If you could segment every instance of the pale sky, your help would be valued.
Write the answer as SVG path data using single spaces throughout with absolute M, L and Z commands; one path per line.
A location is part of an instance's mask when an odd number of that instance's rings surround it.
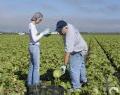
M 76 26 L 82 32 L 120 32 L 120 0 L 22 0 L 0 0 L 0 14 L 1 12 L 0 19 L 0 31 L 15 32 L 21 32 L 28 31 L 28 25 L 30 21 L 30 19 L 34 13 L 39 11 L 43 13 L 44 17 L 44 22 L 43 20 L 42 24 L 38 25 L 38 31 L 41 31 L 46 28 L 49 27 L 51 28 L 51 31 L 54 31 L 56 24 L 57 21 L 62 19 Z

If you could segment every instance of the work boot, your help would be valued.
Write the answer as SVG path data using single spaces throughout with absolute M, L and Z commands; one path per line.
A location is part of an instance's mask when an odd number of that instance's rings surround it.
M 32 90 L 32 85 L 28 85 L 30 86 L 27 86 L 27 95 L 33 95 Z
M 33 85 L 33 95 L 39 95 L 39 85 Z
M 27 95 L 39 95 L 39 85 L 29 85 L 27 89 Z

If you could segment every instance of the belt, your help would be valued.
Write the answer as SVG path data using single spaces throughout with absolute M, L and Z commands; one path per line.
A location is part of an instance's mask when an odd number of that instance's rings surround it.
M 34 43 L 29 43 L 29 45 L 37 45 L 40 46 L 38 44 Z
M 69 54 L 74 55 L 79 53 L 80 55 L 82 51 L 77 51 L 79 52 L 74 51 Z

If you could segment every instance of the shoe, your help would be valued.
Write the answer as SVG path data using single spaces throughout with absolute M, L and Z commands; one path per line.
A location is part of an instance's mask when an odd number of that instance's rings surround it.
M 39 95 L 39 85 L 29 85 L 27 88 L 27 94 L 30 95 Z
M 84 87 L 88 85 L 88 82 L 82 82 L 82 87 Z

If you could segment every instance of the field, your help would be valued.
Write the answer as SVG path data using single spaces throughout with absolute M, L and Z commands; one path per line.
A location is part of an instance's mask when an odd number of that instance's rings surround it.
M 111 88 L 114 87 L 118 88 L 119 92 L 120 92 L 120 50 L 119 52 L 120 46 L 120 35 L 94 35 L 90 34 L 92 35 L 83 35 L 88 44 L 89 48 L 88 56 L 87 57 L 86 61 L 87 75 L 89 82 L 86 86 L 81 88 L 81 90 L 80 94 L 75 95 L 120 95 L 120 93 L 116 94 L 118 92 L 114 90 L 113 89 L 111 94 L 110 93 Z M 29 40 L 27 35 L 23 36 L 17 35 L 9 35 L 5 34 L 7 35 L 0 35 L 0 95 L 22 95 L 26 92 L 26 88 L 25 86 L 28 72 L 29 60 L 28 44 Z M 63 57 L 64 51 L 63 42 L 62 38 L 58 35 L 51 35 L 53 36 L 45 37 L 40 41 L 41 45 L 40 44 L 41 52 L 41 59 L 40 70 L 41 80 L 45 82 L 45 83 L 52 84 L 53 82 L 53 78 L 51 72 L 55 69 L 59 68 L 63 63 Z M 63 76 L 60 80 L 60 85 L 64 86 L 65 90 L 71 87 L 69 77 L 64 78 L 66 77 Z

